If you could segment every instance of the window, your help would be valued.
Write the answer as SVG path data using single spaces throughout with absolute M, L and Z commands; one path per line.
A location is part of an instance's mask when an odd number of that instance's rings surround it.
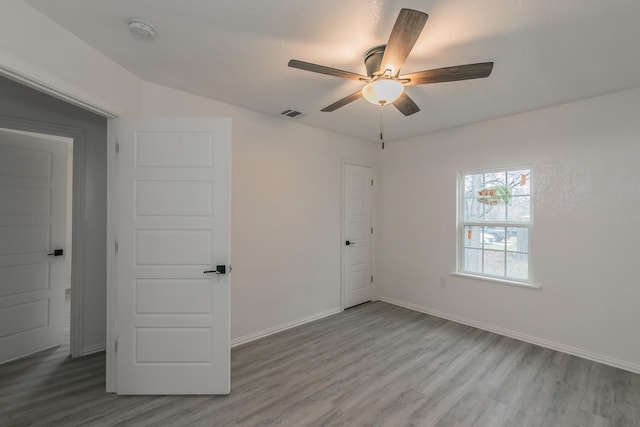
M 532 212 L 532 178 L 531 167 L 524 166 L 510 169 L 464 172 L 459 174 L 458 225 L 458 273 L 505 280 L 530 285 L 532 281 L 531 270 L 531 253 L 530 249 Z

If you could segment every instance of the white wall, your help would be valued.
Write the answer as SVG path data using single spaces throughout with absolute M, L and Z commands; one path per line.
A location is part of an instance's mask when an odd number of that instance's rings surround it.
M 341 192 L 342 160 L 354 160 L 374 165 L 378 150 L 377 145 L 305 126 L 288 119 L 273 117 L 144 82 L 142 111 L 146 115 L 223 116 L 232 118 L 232 285 L 232 341 L 237 343 L 298 322 L 340 310 Z
M 382 173 L 379 209 L 379 275 L 382 283 L 381 298 L 585 356 L 640 372 L 640 341 L 637 334 L 640 321 L 640 290 L 638 246 L 640 230 L 636 222 L 640 215 L 640 140 L 640 90 L 637 89 L 508 117 L 387 144 L 380 157 Z M 508 166 L 534 164 L 534 210 L 533 269 L 534 279 L 543 289 L 535 290 L 449 275 L 455 271 L 456 242 L 456 173 L 461 170 Z M 447 280 L 447 287 L 441 287 L 441 277 Z

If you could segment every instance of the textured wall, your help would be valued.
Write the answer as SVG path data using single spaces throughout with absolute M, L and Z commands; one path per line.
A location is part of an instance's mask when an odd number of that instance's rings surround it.
M 382 171 L 379 219 L 382 234 L 378 236 L 379 270 L 382 282 L 381 296 L 395 301 L 544 343 L 632 369 L 640 371 L 640 341 L 635 338 L 640 321 L 637 247 L 640 231 L 633 223 L 640 215 L 640 176 L 638 172 L 640 123 L 636 117 L 640 107 L 640 90 L 632 90 L 390 143 L 380 157 Z M 533 280 L 543 288 L 535 290 L 450 275 L 456 266 L 456 176 L 458 171 L 532 163 L 534 175 Z M 441 279 L 446 279 L 447 287 L 441 286 Z

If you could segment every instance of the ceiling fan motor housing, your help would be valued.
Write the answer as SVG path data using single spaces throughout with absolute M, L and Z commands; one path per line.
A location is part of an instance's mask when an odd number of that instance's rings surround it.
M 382 45 L 374 46 L 366 51 L 364 55 L 364 61 L 366 69 L 367 75 L 372 78 L 375 75 L 379 75 L 379 72 L 386 45 Z

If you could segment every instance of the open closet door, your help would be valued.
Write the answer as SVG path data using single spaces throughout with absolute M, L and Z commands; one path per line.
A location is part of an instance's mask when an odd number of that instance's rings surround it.
M 229 291 L 230 231 L 229 213 L 230 163 L 230 119 L 198 118 L 141 118 L 137 119 L 119 119 L 118 182 L 117 324 L 116 363 L 117 376 L 116 389 L 119 394 L 225 394 L 230 392 L 230 295 Z
M 67 146 L 65 142 L 44 139 L 33 136 L 2 130 L 0 134 L 0 363 L 44 349 L 62 344 L 64 339 L 64 280 L 65 276 L 64 245 L 66 238 L 66 210 Z

